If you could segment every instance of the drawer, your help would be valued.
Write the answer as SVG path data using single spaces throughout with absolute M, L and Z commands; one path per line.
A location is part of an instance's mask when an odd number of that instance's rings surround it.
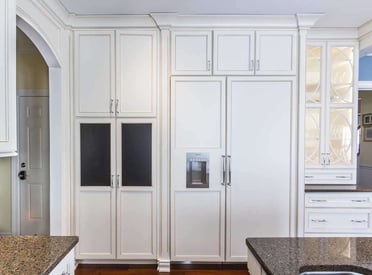
M 305 232 L 308 233 L 371 233 L 371 219 L 372 209 L 334 209 L 332 208 L 328 209 L 306 208 L 305 211 Z
M 356 184 L 356 177 L 355 170 L 351 169 L 306 169 L 305 172 L 305 184 Z
M 305 207 L 332 207 L 353 208 L 372 208 L 372 193 L 368 192 L 311 192 L 305 194 Z

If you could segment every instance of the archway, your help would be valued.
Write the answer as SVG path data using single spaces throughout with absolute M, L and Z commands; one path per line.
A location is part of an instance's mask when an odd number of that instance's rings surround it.
M 54 51 L 42 36 L 24 19 L 17 15 L 17 27 L 24 32 L 37 48 L 43 57 L 49 68 L 49 109 L 50 123 L 49 127 L 50 149 L 50 235 L 61 235 L 62 231 L 62 210 L 61 212 L 62 200 L 61 192 L 62 184 L 62 157 L 63 152 L 61 123 L 62 119 L 62 114 L 61 101 L 62 103 L 61 63 L 58 59 Z M 13 197 L 12 209 L 19 209 L 19 201 L 13 198 L 18 198 L 17 194 L 19 190 L 15 186 L 16 181 L 13 168 Z M 13 211 L 12 216 L 12 228 L 13 232 L 17 232 L 19 227 L 18 228 L 19 217 L 17 214 L 18 211 Z

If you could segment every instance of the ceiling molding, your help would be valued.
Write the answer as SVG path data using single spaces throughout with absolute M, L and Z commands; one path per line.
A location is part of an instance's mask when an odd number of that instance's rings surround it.
M 315 14 L 296 14 L 297 22 L 298 26 L 302 29 L 308 29 L 314 26 L 314 25 L 319 19 L 321 17 L 325 14 L 322 13 L 319 13 Z
M 325 40 L 323 39 L 332 40 L 354 40 L 352 41 L 358 40 L 359 36 L 358 35 L 358 28 L 313 28 L 309 30 L 307 38 L 310 39 L 317 40 L 315 39 Z
M 104 15 L 106 16 L 98 15 L 74 15 L 70 14 L 68 23 L 71 28 L 117 28 L 121 27 L 152 28 L 157 27 L 154 21 L 150 15 Z

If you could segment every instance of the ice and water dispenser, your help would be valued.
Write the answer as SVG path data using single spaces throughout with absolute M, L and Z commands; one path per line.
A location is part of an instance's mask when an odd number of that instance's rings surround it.
M 186 188 L 209 188 L 209 153 L 186 153 Z

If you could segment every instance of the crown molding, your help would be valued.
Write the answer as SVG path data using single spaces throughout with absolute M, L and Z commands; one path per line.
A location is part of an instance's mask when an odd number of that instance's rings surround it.
M 299 28 L 302 29 L 309 29 L 314 26 L 314 25 L 319 19 L 321 17 L 325 14 L 322 13 L 316 13 L 312 14 L 296 14 L 297 23 Z
M 156 24 L 150 15 L 89 15 L 78 15 L 70 14 L 67 24 L 73 28 L 115 28 L 126 27 L 149 28 L 153 28 L 157 26 Z
M 372 90 L 372 81 L 359 81 L 358 85 L 358 89 L 361 91 L 368 91 Z
M 316 40 L 317 39 L 321 40 L 325 39 L 330 40 L 354 40 L 352 41 L 358 40 L 359 37 L 358 32 L 358 28 L 311 28 L 308 33 L 308 34 L 307 38 Z

